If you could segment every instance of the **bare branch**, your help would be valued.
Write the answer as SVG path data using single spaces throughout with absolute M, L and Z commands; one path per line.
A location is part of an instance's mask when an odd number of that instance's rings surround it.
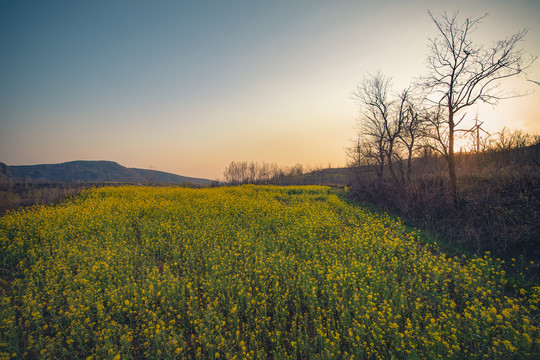
M 496 42 L 488 49 L 471 41 L 471 35 L 487 14 L 475 19 L 466 19 L 462 22 L 458 22 L 458 12 L 454 13 L 450 16 L 445 12 L 438 19 L 428 10 L 429 15 L 434 23 L 437 30 L 437 36 L 429 40 L 429 53 L 427 59 L 429 74 L 422 79 L 422 84 L 428 93 L 427 101 L 446 111 L 446 119 L 442 122 L 437 115 L 436 120 L 429 122 L 432 128 L 432 135 L 444 153 L 449 165 L 449 172 L 454 193 L 456 189 L 456 177 L 454 165 L 454 133 L 459 132 L 468 132 L 467 128 L 459 128 L 467 114 L 463 111 L 468 107 L 481 102 L 494 105 L 504 99 L 524 95 L 513 92 L 502 92 L 501 82 L 505 79 L 523 74 L 534 62 L 537 58 L 527 54 L 518 46 L 528 32 L 526 28 L 502 40 Z

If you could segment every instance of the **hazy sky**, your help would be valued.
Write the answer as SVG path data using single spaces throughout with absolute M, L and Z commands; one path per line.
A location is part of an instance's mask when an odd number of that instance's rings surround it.
M 490 13 L 473 37 L 488 45 L 525 27 L 530 30 L 522 46 L 536 56 L 540 53 L 540 0 L 447 1 L 293 1 L 2 1 L 0 5 L 0 160 L 10 165 L 53 163 L 75 160 L 112 160 L 129 167 L 151 168 L 194 177 L 221 178 L 224 168 L 232 161 L 266 161 L 288 166 L 298 164 L 343 166 L 346 160 L 345 149 L 353 138 L 358 109 L 351 95 L 365 73 L 380 70 L 394 79 L 395 90 L 400 90 L 425 71 L 428 37 L 435 35 L 435 28 L 427 13 L 428 8 L 436 15 L 457 10 L 464 16 L 475 17 Z M 479 117 L 486 122 L 486 130 L 495 131 L 503 126 L 540 133 L 540 87 L 522 79 L 508 88 L 538 90 L 527 97 L 507 101 L 495 108 L 482 108 Z M 540 82 L 540 60 L 529 71 L 528 77 Z

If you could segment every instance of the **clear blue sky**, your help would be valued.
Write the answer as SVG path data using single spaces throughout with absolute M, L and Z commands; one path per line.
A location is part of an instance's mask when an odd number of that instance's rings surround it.
M 435 34 L 435 28 L 427 14 L 428 7 L 435 14 L 459 9 L 462 15 L 475 17 L 490 12 L 476 34 L 477 39 L 488 44 L 527 27 L 530 31 L 522 47 L 534 54 L 540 54 L 540 2 L 535 0 L 497 1 L 268 1 L 2 1 L 0 7 L 0 159 L 9 165 L 53 163 L 75 160 L 112 160 L 129 167 L 152 168 L 188 176 L 220 178 L 225 167 L 233 160 L 264 161 L 287 165 L 344 165 L 346 158 L 344 150 L 353 138 L 358 109 L 350 96 L 365 73 L 380 70 L 393 78 L 397 91 L 425 71 L 428 37 Z M 481 115 L 492 132 L 503 126 L 540 133 L 540 86 L 539 90 L 529 96 L 505 102 L 495 109 L 482 108 Z M 530 70 L 529 78 L 540 80 L 540 60 Z M 519 89 L 535 89 L 532 83 L 510 84 Z

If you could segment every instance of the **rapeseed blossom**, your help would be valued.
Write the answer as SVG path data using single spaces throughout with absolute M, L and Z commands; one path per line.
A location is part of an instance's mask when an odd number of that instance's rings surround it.
M 0 352 L 3 358 L 31 359 L 66 358 L 99 359 L 234 359 L 301 358 L 322 359 L 531 358 L 539 357 L 540 336 L 538 318 L 540 287 L 511 292 L 500 262 L 488 255 L 479 258 L 447 257 L 434 246 L 420 245 L 417 233 L 406 229 L 399 221 L 346 203 L 326 187 L 292 187 L 244 186 L 240 187 L 203 189 L 127 187 L 90 189 L 75 199 L 53 207 L 40 207 L 9 213 L 0 219 L 0 267 L 11 274 L 2 286 L 0 314 Z

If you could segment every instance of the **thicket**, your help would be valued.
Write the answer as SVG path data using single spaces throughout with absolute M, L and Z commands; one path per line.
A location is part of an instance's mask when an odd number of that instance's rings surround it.
M 423 156 L 415 157 L 412 162 L 412 175 L 408 177 L 398 177 L 390 175 L 389 166 L 385 166 L 382 178 L 378 176 L 375 165 L 356 166 L 352 173 L 350 197 L 368 203 L 407 219 L 417 226 L 429 231 L 452 248 L 479 254 L 488 251 L 508 262 L 518 258 L 524 264 L 537 263 L 540 257 L 540 139 L 520 132 L 504 129 L 495 137 L 485 139 L 483 150 L 479 152 L 460 152 L 456 154 L 457 194 L 453 192 L 447 172 L 447 163 L 442 156 L 427 152 Z M 517 274 L 536 282 L 540 279 L 538 265 L 532 268 L 515 270 Z M 401 168 L 404 164 L 394 163 L 394 167 Z

